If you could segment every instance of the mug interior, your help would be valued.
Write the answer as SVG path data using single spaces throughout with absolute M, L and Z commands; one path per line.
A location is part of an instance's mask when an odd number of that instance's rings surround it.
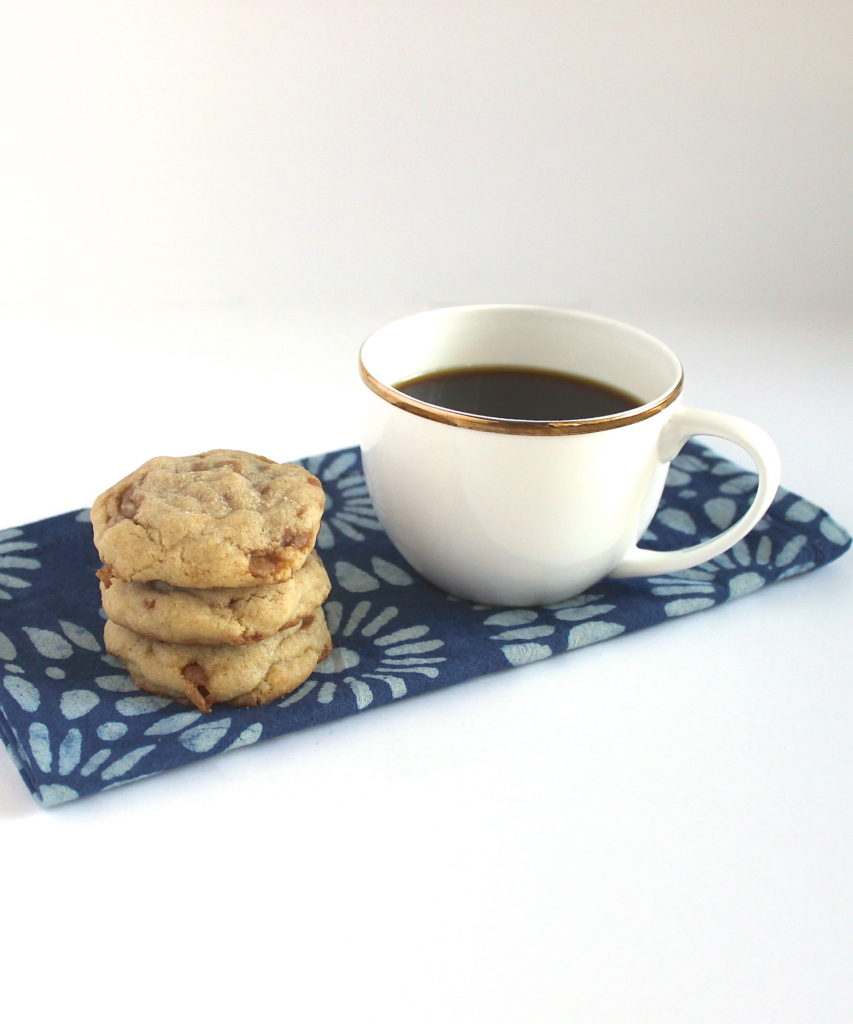
M 634 419 L 647 408 L 653 409 L 676 397 L 681 385 L 682 369 L 675 355 L 654 337 L 634 327 L 591 314 L 542 307 L 493 305 L 439 309 L 410 315 L 380 328 L 364 342 L 360 355 L 364 381 L 383 398 L 406 407 L 422 405 L 395 388 L 413 377 L 441 370 L 488 365 L 518 366 L 562 372 L 595 380 L 637 397 L 637 408 L 602 420 Z

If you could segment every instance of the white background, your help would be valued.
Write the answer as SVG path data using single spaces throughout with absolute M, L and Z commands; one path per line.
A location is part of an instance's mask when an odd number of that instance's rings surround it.
M 534 302 L 582 308 L 633 322 L 670 343 L 686 366 L 688 403 L 749 415 L 778 439 L 786 483 L 853 525 L 850 460 L 851 10 L 846 2 L 551 1 L 119 2 L 8 4 L 0 18 L 0 256 L 0 379 L 2 390 L 0 529 L 81 506 L 148 457 L 227 445 L 288 460 L 358 440 L 356 348 L 368 331 L 405 312 L 457 302 Z M 23 1020 L 288 1019 L 307 1021 L 797 1023 L 853 1020 L 850 556 L 827 569 L 689 619 L 228 755 L 53 811 L 40 811 L 0 751 L 3 1006 Z

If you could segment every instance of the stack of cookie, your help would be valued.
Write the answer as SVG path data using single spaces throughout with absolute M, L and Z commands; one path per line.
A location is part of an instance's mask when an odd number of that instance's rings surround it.
M 106 649 L 124 662 L 134 682 L 143 690 L 190 703 L 207 713 L 216 702 L 248 707 L 272 701 L 297 688 L 331 650 L 331 641 L 321 606 L 330 591 L 329 579 L 314 546 L 324 506 L 321 483 L 300 465 L 280 464 L 242 451 L 216 450 L 185 458 L 160 457 L 152 459 L 97 498 L 91 511 L 95 543 L 104 566 L 98 573 L 107 621 L 104 632 Z

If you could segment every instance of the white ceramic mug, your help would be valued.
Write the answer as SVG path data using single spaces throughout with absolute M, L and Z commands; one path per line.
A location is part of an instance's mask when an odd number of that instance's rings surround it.
M 682 407 L 682 367 L 672 352 L 658 340 L 634 327 L 586 313 L 530 306 L 485 305 L 440 309 L 411 315 L 383 327 L 368 338 L 360 351 L 360 372 L 369 392 L 362 442 L 366 479 L 380 520 L 404 558 L 425 577 L 454 596 L 489 604 L 520 606 L 548 603 L 575 595 L 606 576 L 627 577 L 669 573 L 692 567 L 729 549 L 756 524 L 770 505 L 779 484 L 779 457 L 773 442 L 761 428 L 734 416 Z M 450 410 L 414 399 L 394 386 L 416 376 L 440 370 L 480 365 L 541 368 L 590 378 L 637 396 L 641 403 L 625 412 L 592 419 L 556 421 L 494 419 Z M 698 434 L 723 437 L 745 448 L 757 466 L 759 481 L 756 497 L 742 518 L 710 540 L 669 553 L 637 547 L 659 504 L 669 464 L 688 438 Z

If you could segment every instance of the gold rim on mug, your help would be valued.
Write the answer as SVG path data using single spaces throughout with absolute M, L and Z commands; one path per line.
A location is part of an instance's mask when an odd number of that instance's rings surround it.
M 467 429 L 506 434 L 554 436 L 597 432 L 631 424 L 651 417 L 674 402 L 682 391 L 684 378 L 683 369 L 674 387 L 656 401 L 608 416 L 576 420 L 514 420 L 480 416 L 461 412 L 424 402 L 379 381 L 367 370 L 359 352 L 359 369 L 362 380 L 374 393 L 387 402 L 403 410 L 422 417 L 449 425 Z

